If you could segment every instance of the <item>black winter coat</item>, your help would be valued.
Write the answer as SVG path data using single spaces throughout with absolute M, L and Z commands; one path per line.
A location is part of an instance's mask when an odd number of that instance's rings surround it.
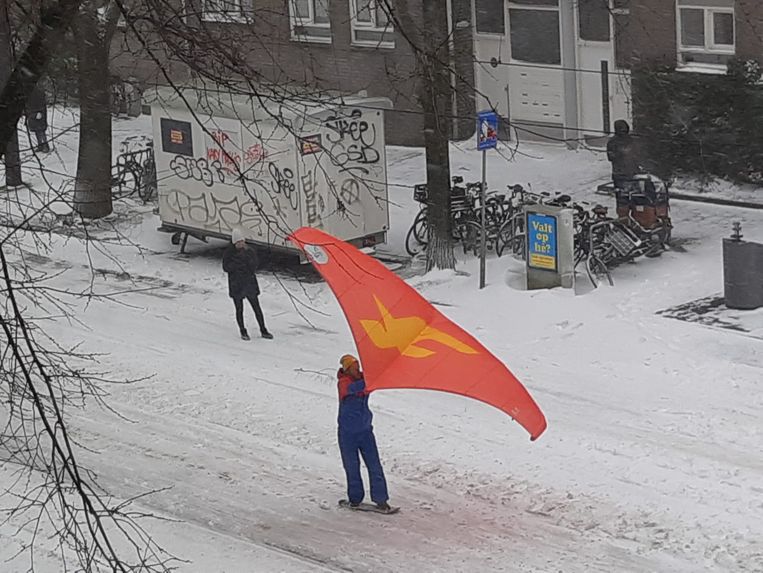
M 229 294 L 230 298 L 241 298 L 258 296 L 260 291 L 256 275 L 256 271 L 258 267 L 258 259 L 255 250 L 248 246 L 238 250 L 235 245 L 231 244 L 224 253 L 223 258 L 223 270 L 228 274 Z
M 46 131 L 48 126 L 47 117 L 47 111 L 46 96 L 42 79 L 33 89 L 27 102 L 25 112 L 27 124 L 30 131 L 35 132 Z
M 612 164 L 612 175 L 631 178 L 638 173 L 641 163 L 641 155 L 638 143 L 634 138 L 629 135 L 616 135 L 607 142 L 607 155 L 609 160 Z

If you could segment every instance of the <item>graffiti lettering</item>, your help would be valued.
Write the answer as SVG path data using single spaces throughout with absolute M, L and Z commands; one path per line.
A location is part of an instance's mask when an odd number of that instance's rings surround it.
M 360 143 L 365 146 L 369 146 L 375 144 L 376 134 L 376 128 L 374 124 L 370 124 L 366 121 L 362 119 L 362 112 L 356 109 L 351 111 L 349 117 L 338 117 L 335 115 L 328 117 L 323 123 L 332 133 L 327 133 L 327 140 L 331 143 L 337 143 L 344 140 L 348 137 L 351 141 Z
M 350 178 L 343 181 L 341 185 L 339 196 L 342 201 L 345 205 L 351 205 L 360 199 L 360 185 L 358 180 L 354 178 Z
M 237 169 L 241 164 L 241 158 L 240 154 L 235 154 L 214 148 L 207 148 L 206 158 L 210 161 L 215 161 L 222 164 L 222 168 L 229 173 L 236 173 L 238 169 Z
M 345 172 L 368 175 L 370 170 L 365 166 L 377 164 L 381 160 L 380 152 L 375 148 L 376 142 L 376 125 L 363 119 L 362 110 L 354 109 L 347 115 L 331 115 L 322 123 L 330 131 L 325 136 L 330 145 L 329 153 L 332 163 L 338 167 L 340 172 Z
M 220 129 L 216 129 L 209 132 L 213 143 L 207 145 L 206 152 L 206 157 L 208 161 L 217 161 L 222 165 L 222 169 L 229 174 L 234 175 L 238 174 L 242 163 L 242 155 L 240 150 L 230 148 L 235 146 L 235 144 L 231 145 L 235 137 L 234 133 L 232 138 L 230 133 Z
M 379 152 L 374 147 L 365 147 L 354 144 L 347 146 L 346 153 L 349 162 L 361 164 L 373 164 L 378 163 L 380 156 Z
M 286 199 L 293 210 L 297 209 L 299 204 L 298 201 L 299 197 L 296 191 L 296 186 L 294 182 L 294 173 L 291 168 L 286 167 L 282 171 L 274 162 L 269 162 L 268 167 L 269 174 L 272 178 L 271 187 L 272 191 L 276 194 L 281 195 Z
M 212 138 L 214 142 L 218 144 L 219 146 L 224 147 L 226 142 L 230 141 L 230 138 L 226 132 L 222 130 L 217 129 L 210 132 Z
M 194 158 L 181 155 L 175 155 L 170 163 L 170 167 L 175 175 L 181 179 L 185 180 L 192 179 L 202 183 L 209 188 L 216 182 L 225 183 L 225 173 L 219 161 L 215 160 L 210 161 L 206 158 Z
M 305 202 L 307 218 L 307 225 L 311 227 L 318 227 L 322 226 L 322 220 L 318 211 L 317 198 L 317 181 L 314 172 L 307 171 L 301 178 L 303 191 L 305 196 Z
M 263 161 L 266 157 L 266 153 L 265 149 L 262 144 L 257 143 L 250 146 L 245 150 L 244 156 L 244 160 L 247 165 L 249 165 Z
M 367 175 L 370 173 L 368 166 L 374 165 L 378 163 L 380 159 L 380 155 L 379 151 L 372 147 L 363 147 L 356 144 L 352 144 L 345 146 L 340 143 L 332 146 L 330 158 L 333 164 L 339 168 L 339 172 L 343 172 Z
M 177 189 L 172 189 L 167 196 L 167 205 L 171 213 L 175 213 L 182 222 L 197 225 L 207 229 L 219 232 L 228 232 L 237 227 L 247 228 L 261 235 L 263 231 L 263 221 L 258 204 L 247 197 L 236 196 L 229 199 L 218 198 L 211 192 L 200 192 L 197 196 Z

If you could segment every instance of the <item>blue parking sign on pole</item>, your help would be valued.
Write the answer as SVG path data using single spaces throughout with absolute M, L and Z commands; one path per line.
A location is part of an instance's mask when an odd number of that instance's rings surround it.
M 481 238 L 480 243 L 480 289 L 485 288 L 486 256 L 487 247 L 486 234 L 486 194 L 487 190 L 486 175 L 486 162 L 487 150 L 496 148 L 498 140 L 498 117 L 496 111 L 487 111 L 479 112 L 477 118 L 477 149 L 482 152 L 482 171 L 480 201 Z
M 477 126 L 477 149 L 481 151 L 496 148 L 498 140 L 498 117 L 496 111 L 484 111 L 478 113 Z

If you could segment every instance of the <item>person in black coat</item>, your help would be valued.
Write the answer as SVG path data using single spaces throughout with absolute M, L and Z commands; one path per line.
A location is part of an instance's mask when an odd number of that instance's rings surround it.
M 27 102 L 25 113 L 27 126 L 30 132 L 35 134 L 37 141 L 37 145 L 34 151 L 46 153 L 50 152 L 50 148 L 47 138 L 47 104 L 43 80 L 41 79 L 31 93 Z
M 270 339 L 274 338 L 266 328 L 263 314 L 258 298 L 260 291 L 256 275 L 258 264 L 256 252 L 246 244 L 243 232 L 236 228 L 232 233 L 231 240 L 232 244 L 225 251 L 223 257 L 223 270 L 228 274 L 229 294 L 235 304 L 236 318 L 242 339 L 250 340 L 244 321 L 243 310 L 243 302 L 246 298 L 252 307 L 259 325 L 260 331 L 263 338 Z
M 641 159 L 637 141 L 634 138 L 630 133 L 630 125 L 624 120 L 617 120 L 614 124 L 615 135 L 607 142 L 607 156 L 612 165 L 612 178 L 616 188 L 624 188 L 628 181 L 632 180 L 640 171 Z

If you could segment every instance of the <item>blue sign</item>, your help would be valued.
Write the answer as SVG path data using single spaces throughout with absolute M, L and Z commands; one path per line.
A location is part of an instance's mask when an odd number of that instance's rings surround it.
M 477 149 L 481 151 L 483 150 L 496 148 L 498 140 L 498 117 L 495 111 L 484 111 L 478 113 L 477 126 Z
M 553 216 L 531 213 L 527 213 L 527 263 L 529 267 L 552 271 L 557 271 L 557 219 Z

